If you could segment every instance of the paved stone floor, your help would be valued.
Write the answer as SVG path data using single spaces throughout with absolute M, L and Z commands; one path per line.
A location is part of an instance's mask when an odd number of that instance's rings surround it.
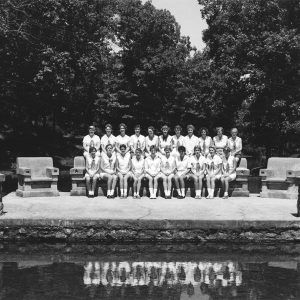
M 117 198 L 113 199 L 108 199 L 103 197 L 91 198 L 76 196 L 71 197 L 68 193 L 61 192 L 59 197 L 29 198 L 22 198 L 15 196 L 15 193 L 11 193 L 3 198 L 4 209 L 7 213 L 1 216 L 0 219 L 21 219 L 25 220 L 32 219 L 49 219 L 72 220 L 83 219 L 90 220 L 113 219 L 136 220 L 202 220 L 219 221 L 223 220 L 252 221 L 300 221 L 300 218 L 296 218 L 291 214 L 296 213 L 296 200 L 280 199 L 273 199 L 261 198 L 257 195 L 252 195 L 248 198 L 230 198 L 225 200 L 220 198 L 208 199 L 203 198 L 201 199 L 188 198 L 180 200 L 175 198 L 171 199 L 158 198 L 153 200 L 145 197 L 141 199 L 134 199 L 131 197 L 124 199 Z

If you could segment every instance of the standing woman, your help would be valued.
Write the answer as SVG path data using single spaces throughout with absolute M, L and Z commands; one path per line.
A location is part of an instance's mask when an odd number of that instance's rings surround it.
M 179 153 L 178 150 L 179 146 L 183 146 L 184 142 L 184 136 L 181 135 L 182 129 L 183 128 L 179 125 L 176 125 L 174 129 L 175 135 L 173 135 L 171 142 L 172 148 L 173 146 L 172 152 L 172 156 L 175 158 L 179 157 Z
M 148 129 L 148 136 L 146 136 L 145 141 L 145 155 L 146 157 L 150 156 L 150 148 L 153 144 L 158 150 L 158 136 L 154 134 L 155 130 L 153 126 L 149 126 Z
M 162 133 L 163 134 L 159 136 L 159 145 L 160 157 L 165 156 L 165 147 L 171 147 L 171 142 L 172 138 L 169 134 L 169 132 L 170 128 L 166 125 L 164 125 L 161 129 Z
M 142 153 L 144 153 L 145 147 L 145 138 L 142 134 L 141 136 L 141 127 L 140 125 L 136 125 L 134 129 L 135 130 L 135 134 L 130 137 L 130 146 L 132 155 L 134 155 L 136 150 L 138 148 L 142 150 Z
M 120 136 L 119 134 L 116 138 L 116 142 L 115 149 L 117 153 L 121 153 L 120 147 L 121 145 L 125 145 L 126 147 L 125 153 L 128 153 L 130 150 L 130 137 L 127 135 L 126 134 L 127 126 L 123 123 L 122 122 L 119 126 Z
M 221 180 L 224 191 L 224 194 L 223 199 L 227 199 L 228 197 L 229 182 L 230 182 L 236 179 L 236 161 L 234 156 L 230 154 L 230 150 L 231 149 L 227 148 L 225 149 L 224 150 L 224 155 L 222 165 L 222 173 Z
M 206 167 L 206 159 L 201 153 L 201 149 L 198 145 L 194 148 L 194 152 L 195 154 L 190 158 L 191 178 L 194 182 L 195 190 L 196 190 L 196 194 L 195 198 L 197 199 L 201 199 L 202 184 Z
M 217 134 L 213 139 L 214 144 L 216 149 L 216 153 L 220 156 L 222 157 L 224 148 L 227 147 L 228 139 L 229 138 L 225 135 L 223 135 L 223 127 L 216 127 L 216 132 Z
M 101 178 L 107 181 L 107 198 L 114 198 L 114 193 L 117 180 L 116 169 L 116 156 L 114 152 L 111 144 L 107 144 L 106 147 L 105 152 L 102 152 L 101 156 L 100 169 L 100 178 Z
M 200 130 L 199 144 L 201 148 L 202 156 L 203 154 L 206 158 L 209 153 L 209 147 L 213 145 L 212 137 L 208 136 L 209 133 L 207 128 L 203 127 Z
M 178 199 L 182 199 L 185 198 L 185 180 L 188 176 L 189 171 L 190 173 L 189 162 L 189 158 L 186 154 L 186 150 L 184 146 L 179 146 L 178 150 L 179 152 L 179 156 L 175 161 L 175 166 L 176 166 L 174 179 L 175 181 L 176 188 L 178 193 Z
M 237 167 L 239 166 L 241 158 L 242 146 L 242 140 L 241 138 L 236 135 L 238 135 L 238 131 L 237 128 L 232 128 L 231 131 L 231 136 L 228 140 L 228 146 L 230 150 L 230 154 L 235 157 L 235 159 L 237 163 Z
M 132 168 L 131 167 L 134 183 L 134 194 L 133 198 L 141 198 L 139 193 L 140 191 L 141 186 L 141 182 L 145 175 L 144 172 L 144 164 L 145 162 L 143 157 L 142 156 L 142 152 L 140 148 L 136 149 L 135 156 L 133 156 L 131 160 L 131 164 Z
M 150 151 L 151 155 L 146 158 L 145 161 L 145 171 L 146 175 L 145 176 L 149 181 L 150 199 L 156 199 L 158 180 L 160 178 L 161 164 L 161 160 L 157 154 L 156 151 L 157 151 L 155 146 L 153 144 L 150 148 Z
M 101 146 L 102 152 L 106 153 L 106 146 L 110 144 L 112 147 L 112 152 L 116 151 L 115 150 L 116 139 L 114 135 L 112 133 L 112 129 L 113 131 L 112 125 L 108 124 L 105 127 L 106 134 L 102 136 L 101 141 Z
M 219 155 L 216 154 L 216 150 L 215 147 L 211 146 L 210 148 L 209 146 L 209 153 L 206 160 L 206 165 L 207 175 L 206 173 L 207 184 L 208 196 L 205 198 L 210 199 L 214 198 L 215 182 L 221 178 L 221 170 L 222 160 Z
M 194 150 L 195 146 L 198 146 L 199 144 L 199 139 L 194 134 L 195 127 L 192 125 L 188 125 L 187 128 L 188 135 L 184 137 L 184 146 L 186 149 L 186 155 L 190 157 L 191 156 L 193 155 Z
M 120 147 L 121 153 L 117 153 L 117 170 L 120 183 L 121 197 L 122 198 L 127 198 L 128 179 L 132 177 L 132 173 L 130 172 L 131 168 L 131 160 L 130 153 L 126 152 L 126 146 L 127 145 L 123 144 Z
M 171 199 L 171 194 L 172 180 L 174 177 L 175 165 L 175 161 L 174 157 L 170 155 L 171 153 L 171 148 L 170 146 L 166 146 L 164 150 L 166 156 L 162 155 L 161 158 L 161 178 L 163 179 L 163 183 L 165 196 L 166 199 Z

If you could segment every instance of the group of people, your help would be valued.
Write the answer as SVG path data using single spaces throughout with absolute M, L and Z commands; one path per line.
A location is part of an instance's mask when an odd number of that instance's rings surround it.
M 120 186 L 120 198 L 126 198 L 128 191 L 128 181 L 133 179 L 134 198 L 141 198 L 139 193 L 143 179 L 147 179 L 149 183 L 150 199 L 155 199 L 157 194 L 158 180 L 162 179 L 165 197 L 170 200 L 172 183 L 174 181 L 179 199 L 185 198 L 185 188 L 186 180 L 193 180 L 196 194 L 195 198 L 200 199 L 204 180 L 206 180 L 208 194 L 207 199 L 213 198 L 216 181 L 221 180 L 224 190 L 224 199 L 228 198 L 229 182 L 235 180 L 237 167 L 241 158 L 242 141 L 236 128 L 232 128 L 230 138 L 223 134 L 223 127 L 216 127 L 217 136 L 210 138 L 207 128 L 200 128 L 200 137 L 194 135 L 195 128 L 192 124 L 187 126 L 187 136 L 182 136 L 182 127 L 178 125 L 174 128 L 174 135 L 170 135 L 170 128 L 166 125 L 162 126 L 160 136 L 155 135 L 155 130 L 153 126 L 148 127 L 148 136 L 141 135 L 141 125 L 136 125 L 134 129 L 135 133 L 129 137 L 126 133 L 127 126 L 123 123 L 119 125 L 120 134 L 116 137 L 112 133 L 113 127 L 109 123 L 105 127 L 106 133 L 100 138 L 95 132 L 95 126 L 89 126 L 89 134 L 84 137 L 83 141 L 84 155 L 86 162 L 86 170 L 85 177 L 89 197 L 93 197 L 98 179 L 107 180 L 107 198 L 114 198 L 114 192 L 118 179 Z

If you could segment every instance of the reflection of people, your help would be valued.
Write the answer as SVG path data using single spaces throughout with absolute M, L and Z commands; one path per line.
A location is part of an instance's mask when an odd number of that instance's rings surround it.
M 105 149 L 106 151 L 101 153 L 101 158 L 100 169 L 101 173 L 100 174 L 100 178 L 107 180 L 107 198 L 114 198 L 114 193 L 117 180 L 116 169 L 116 157 L 115 153 L 112 152 L 113 149 L 112 145 L 108 144 Z
M 238 167 L 241 159 L 242 145 L 242 140 L 241 138 L 237 136 L 238 132 L 237 128 L 232 128 L 231 131 L 231 136 L 228 140 L 228 146 L 230 150 L 232 156 L 234 156 L 237 163 L 237 167 Z
M 214 196 L 215 182 L 221 178 L 221 167 L 222 161 L 220 157 L 221 156 L 216 155 L 216 150 L 212 145 L 209 149 L 209 153 L 210 153 L 207 157 L 207 162 L 206 160 L 207 168 L 206 167 L 207 173 L 206 177 L 207 181 L 207 186 L 208 194 L 207 199 L 211 199 L 215 197 Z
M 116 163 L 117 169 L 120 185 L 121 194 L 121 198 L 125 198 L 127 197 L 128 179 L 132 178 L 131 167 L 131 162 L 130 153 L 126 153 L 126 145 L 122 144 L 119 148 L 121 152 L 117 154 L 117 158 Z
M 230 154 L 230 150 L 229 148 L 225 148 L 224 151 L 224 153 L 222 165 L 222 171 L 221 180 L 224 191 L 224 195 L 223 198 L 227 200 L 228 196 L 229 182 L 234 181 L 236 178 L 236 161 L 234 157 Z
M 92 147 L 96 148 L 96 156 L 100 156 L 100 150 L 99 152 L 100 146 L 100 140 L 99 136 L 95 134 L 95 126 L 89 126 L 89 134 L 84 137 L 83 142 L 84 153 L 84 157 L 87 157 L 89 154 L 89 149 Z
M 223 154 L 223 150 L 226 146 L 227 148 L 228 138 L 228 137 L 224 135 L 223 134 L 223 127 L 216 127 L 216 132 L 217 134 L 213 139 L 214 144 L 216 149 L 216 153 L 220 156 L 224 155 Z
M 171 148 L 172 147 L 168 146 L 164 148 L 165 155 L 161 156 L 161 178 L 163 179 L 163 183 L 165 196 L 166 199 L 171 199 L 171 194 L 172 180 L 174 176 L 175 166 L 175 161 L 174 157 L 170 155 L 171 151 Z
M 89 196 L 94 196 L 94 192 L 96 187 L 97 181 L 99 177 L 100 176 L 98 172 L 100 167 L 100 157 L 95 155 L 97 151 L 95 147 L 91 147 L 89 150 L 90 155 L 86 157 L 86 171 L 85 175 L 87 191 Z
M 159 177 L 160 179 L 160 174 L 161 160 L 156 153 L 156 148 L 153 144 L 150 148 L 150 151 L 151 155 L 145 159 L 145 176 L 148 180 L 149 181 L 150 199 L 156 199 L 158 180 Z
M 175 159 L 175 166 L 176 166 L 174 179 L 179 199 L 183 199 L 185 196 L 185 181 L 188 177 L 188 173 L 190 172 L 189 163 L 189 158 L 186 154 L 186 150 L 184 146 L 180 146 L 178 149 L 179 153 L 179 157 Z

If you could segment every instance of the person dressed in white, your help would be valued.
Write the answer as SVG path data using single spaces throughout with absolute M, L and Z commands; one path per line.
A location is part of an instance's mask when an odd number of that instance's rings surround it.
M 102 152 L 106 153 L 106 147 L 109 143 L 112 147 L 112 151 L 115 152 L 115 148 L 116 140 L 115 136 L 112 133 L 112 125 L 108 124 L 105 127 L 106 134 L 102 136 L 101 141 L 101 146 Z
M 184 142 L 184 136 L 181 135 L 182 129 L 183 128 L 179 125 L 176 125 L 174 129 L 175 135 L 173 135 L 171 142 L 172 148 L 173 146 L 172 152 L 172 156 L 175 158 L 179 157 L 178 147 L 181 146 L 183 146 Z
M 195 189 L 196 193 L 195 199 L 200 199 L 201 197 L 202 185 L 205 171 L 206 167 L 206 159 L 201 153 L 201 149 L 198 145 L 194 148 L 194 152 L 195 154 L 191 157 L 190 158 L 190 163 L 191 173 L 190 177 L 194 182 Z
M 221 158 L 223 154 L 223 149 L 227 147 L 228 139 L 229 138 L 225 135 L 223 135 L 223 127 L 216 127 L 216 131 L 217 135 L 213 138 L 214 145 L 216 149 L 216 152 Z
M 175 159 L 175 166 L 176 166 L 174 178 L 177 191 L 179 199 L 183 199 L 185 196 L 185 179 L 187 179 L 190 171 L 189 162 L 189 158 L 186 154 L 186 150 L 184 146 L 179 146 L 178 150 L 179 152 L 179 157 Z
M 186 149 L 186 155 L 190 157 L 191 156 L 193 155 L 194 147 L 199 145 L 199 139 L 194 134 L 195 127 L 192 125 L 188 125 L 187 128 L 188 135 L 184 137 L 184 146 Z
M 102 152 L 101 156 L 100 169 L 101 173 L 100 174 L 100 178 L 107 180 L 107 198 L 114 198 L 114 193 L 117 181 L 116 168 L 116 156 L 114 152 L 113 154 L 113 149 L 111 144 L 107 144 L 105 151 L 106 152 Z
M 238 135 L 238 131 L 237 128 L 232 128 L 231 131 L 231 136 L 228 140 L 228 146 L 230 150 L 230 154 L 235 157 L 235 159 L 237 163 L 237 167 L 239 166 L 241 158 L 242 148 L 242 140 L 241 138 L 236 135 Z
M 236 161 L 234 156 L 230 154 L 231 150 L 229 148 L 225 148 L 224 150 L 224 154 L 222 164 L 222 171 L 221 180 L 224 191 L 224 194 L 223 199 L 227 199 L 228 197 L 229 182 L 234 181 L 236 178 Z
M 83 145 L 84 151 L 83 155 L 86 159 L 87 156 L 89 156 L 89 149 L 92 147 L 96 148 L 96 156 L 100 156 L 100 140 L 99 136 L 95 134 L 95 126 L 89 126 L 89 134 L 84 137 L 83 140 Z
M 95 186 L 96 188 L 97 181 L 100 175 L 99 176 L 100 161 L 100 157 L 96 155 L 97 151 L 95 147 L 92 147 L 89 149 L 90 155 L 86 157 L 86 171 L 85 175 L 87 191 L 89 196 L 94 196 Z
M 207 175 L 206 173 L 208 195 L 206 199 L 210 199 L 214 198 L 214 196 L 215 184 L 216 180 L 220 180 L 221 176 L 221 170 L 222 160 L 219 155 L 216 154 L 216 150 L 215 147 L 211 146 L 210 148 L 209 146 L 209 155 L 207 156 L 206 163 L 206 167 Z
M 128 186 L 128 179 L 132 178 L 131 167 L 131 160 L 130 153 L 126 152 L 126 148 L 127 148 L 125 144 L 121 145 L 120 146 L 121 153 L 117 153 L 117 173 L 119 178 L 121 194 L 121 198 L 127 198 Z
M 158 136 L 154 134 L 155 130 L 153 126 L 149 126 L 148 129 L 148 136 L 146 136 L 145 141 L 145 155 L 146 157 L 150 156 L 150 148 L 153 144 L 158 150 Z
M 166 125 L 164 125 L 161 129 L 162 133 L 163 134 L 159 136 L 159 155 L 160 157 L 165 156 L 165 152 L 164 150 L 166 146 L 171 147 L 171 142 L 172 138 L 169 134 L 169 132 L 170 128 Z
M 130 138 L 126 133 L 127 126 L 123 123 L 122 123 L 119 125 L 120 135 L 117 136 L 115 140 L 115 142 L 116 140 L 115 149 L 117 153 L 121 153 L 120 147 L 121 145 L 125 145 L 126 147 L 125 153 L 131 152 L 130 151 Z
M 170 146 L 166 146 L 164 150 L 165 154 L 161 156 L 161 178 L 163 179 L 163 183 L 165 196 L 166 199 L 171 199 L 171 194 L 172 180 L 174 177 L 175 165 L 175 161 L 174 157 L 170 155 L 171 151 L 171 147 Z
M 213 145 L 212 137 L 208 136 L 208 129 L 204 127 L 203 126 L 200 130 L 200 134 L 201 136 L 199 138 L 199 144 L 201 148 L 202 156 L 203 154 L 206 158 L 209 153 L 209 147 Z
M 133 156 L 135 152 L 138 148 L 142 150 L 142 153 L 144 153 L 145 147 L 145 138 L 144 136 L 140 134 L 141 130 L 141 129 L 140 125 L 136 125 L 134 129 L 135 130 L 135 134 L 130 137 L 130 142 L 131 152 Z
M 133 188 L 134 186 L 134 196 L 132 197 L 140 199 L 141 198 L 140 196 L 141 182 L 145 175 L 144 170 L 144 166 L 145 162 L 143 157 L 142 156 L 142 150 L 138 148 L 137 150 L 136 148 L 135 156 L 133 156 L 131 160 L 132 172 L 134 183 Z
M 151 155 L 145 159 L 145 171 L 146 175 L 145 176 L 149 181 L 150 199 L 156 199 L 157 190 L 158 178 L 160 178 L 161 164 L 161 160 L 159 157 L 156 152 L 156 148 L 154 145 L 150 147 L 150 151 Z

